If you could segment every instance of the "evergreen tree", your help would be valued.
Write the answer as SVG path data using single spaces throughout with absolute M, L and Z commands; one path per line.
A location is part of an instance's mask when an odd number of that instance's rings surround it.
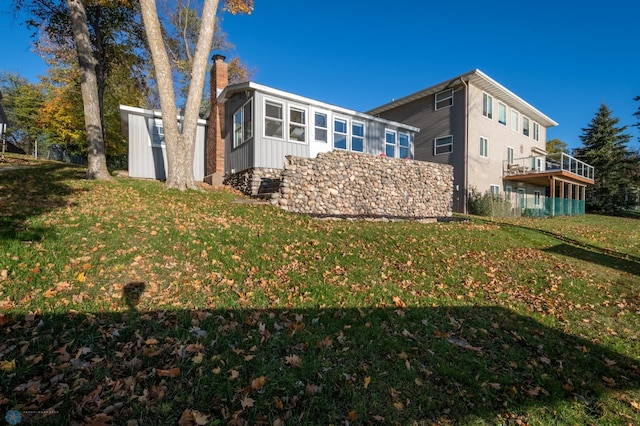
M 584 128 L 580 138 L 584 146 L 575 150 L 575 154 L 577 158 L 595 167 L 595 185 L 587 189 L 587 208 L 606 213 L 616 213 L 628 207 L 632 201 L 630 197 L 633 187 L 632 175 L 633 157 L 627 146 L 632 136 L 625 133 L 626 126 L 618 127 L 619 118 L 612 117 L 612 111 L 603 103 L 588 127 Z

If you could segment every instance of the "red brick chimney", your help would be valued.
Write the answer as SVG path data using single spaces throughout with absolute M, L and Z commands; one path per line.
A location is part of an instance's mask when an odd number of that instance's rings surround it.
M 210 82 L 210 111 L 206 147 L 205 181 L 211 184 L 222 184 L 222 179 L 224 172 L 224 149 L 225 145 L 224 132 L 224 104 L 217 103 L 217 97 L 223 89 L 227 87 L 228 83 L 228 65 L 225 61 L 225 56 L 217 54 L 213 56 L 213 65 L 211 69 Z

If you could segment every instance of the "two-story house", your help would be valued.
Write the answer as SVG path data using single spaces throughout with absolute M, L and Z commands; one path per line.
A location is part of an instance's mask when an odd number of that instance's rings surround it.
M 565 154 L 547 155 L 545 145 L 547 129 L 558 124 L 553 120 L 478 69 L 472 71 L 368 111 L 372 115 L 412 125 L 421 128 L 415 139 L 415 159 L 454 165 L 454 211 L 467 213 L 467 198 L 472 187 L 481 192 L 489 191 L 510 201 L 515 213 L 554 215 L 584 213 L 585 187 L 593 182 L 593 168 Z

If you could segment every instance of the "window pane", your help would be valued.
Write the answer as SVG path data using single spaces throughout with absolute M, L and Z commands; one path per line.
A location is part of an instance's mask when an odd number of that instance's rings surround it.
M 327 130 L 325 129 L 316 128 L 315 133 L 315 140 L 319 142 L 327 142 Z
M 411 158 L 409 148 L 400 146 L 400 158 L 406 159 L 404 158 Z
M 347 149 L 347 123 L 345 120 L 336 119 L 334 122 L 334 147 L 338 149 Z
M 396 141 L 396 137 L 395 133 L 391 132 L 386 132 L 385 137 L 385 139 L 386 143 L 395 145 Z
M 301 124 L 306 124 L 305 121 L 305 111 L 294 108 L 290 108 L 290 122 Z
M 278 119 L 282 119 L 282 105 L 280 104 L 269 102 L 267 101 L 265 104 L 265 115 L 268 117 L 276 118 Z
M 250 101 L 244 106 L 243 117 L 243 141 L 250 139 L 253 135 L 253 122 L 252 105 L 252 101 Z
M 352 151 L 361 152 L 363 152 L 364 143 L 364 139 L 360 137 L 354 137 L 356 136 L 352 137 Z
M 265 120 L 265 135 L 269 137 L 273 137 L 282 138 L 283 136 L 283 131 L 282 127 L 283 125 L 282 121 L 278 121 L 267 118 Z
M 450 106 L 453 104 L 453 92 L 452 88 L 447 90 L 439 93 L 435 95 L 435 99 L 436 105 L 435 109 L 438 110 L 438 109 Z
M 395 157 L 395 145 L 391 145 L 387 144 L 386 147 L 385 151 L 385 155 L 388 157 Z
M 527 117 L 523 117 L 523 126 L 522 124 L 523 130 L 523 135 L 528 136 L 529 136 L 529 120 Z
M 399 145 L 402 147 L 409 147 L 409 135 L 405 133 L 399 133 Z
M 511 112 L 511 124 L 512 130 L 517 131 L 518 131 L 519 127 L 519 113 L 513 110 Z
M 485 93 L 483 93 L 483 115 L 488 118 L 492 119 L 492 102 L 493 98 Z
M 453 137 L 450 136 L 441 138 L 435 140 L 435 145 L 434 152 L 436 155 L 440 154 L 451 153 L 453 149 L 452 140 L 452 138 Z
M 500 124 L 506 125 L 507 119 L 507 114 L 506 105 L 499 103 L 499 105 L 498 120 Z
M 352 134 L 355 136 L 363 137 L 364 135 L 364 126 L 361 124 L 357 123 L 353 123 L 352 126 Z
M 243 141 L 242 126 L 243 122 L 243 118 L 242 109 L 234 113 L 234 119 L 233 123 L 234 135 L 233 146 L 236 147 L 240 145 Z
M 315 114 L 315 126 L 317 127 L 326 128 L 327 126 L 327 118 L 326 114 L 316 113 Z

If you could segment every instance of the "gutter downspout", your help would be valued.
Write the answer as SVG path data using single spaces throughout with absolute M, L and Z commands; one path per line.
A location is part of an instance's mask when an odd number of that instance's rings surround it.
M 469 86 L 462 77 L 460 79 L 465 87 L 465 95 L 466 99 L 465 104 L 465 133 L 464 142 L 465 146 L 464 159 L 464 176 L 463 199 L 463 213 L 467 214 L 468 183 L 468 174 L 469 136 L 468 137 L 469 129 Z

